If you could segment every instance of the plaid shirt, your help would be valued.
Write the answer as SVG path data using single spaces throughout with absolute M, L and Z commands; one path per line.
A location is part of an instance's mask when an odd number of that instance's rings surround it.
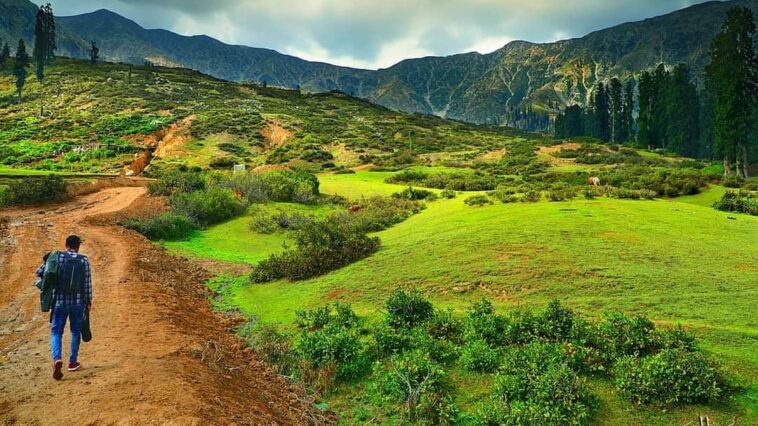
M 75 257 L 81 256 L 85 267 L 85 278 L 84 293 L 79 292 L 68 294 L 55 294 L 55 306 L 87 305 L 91 304 L 93 293 L 92 286 L 90 265 L 87 257 L 68 250 L 68 255 Z M 41 278 L 44 274 L 45 266 L 43 263 L 36 271 L 37 276 Z M 63 263 L 65 258 L 65 254 L 60 252 L 58 259 L 59 264 Z

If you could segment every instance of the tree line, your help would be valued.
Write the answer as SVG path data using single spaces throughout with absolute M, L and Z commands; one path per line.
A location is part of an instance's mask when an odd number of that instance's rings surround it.
M 636 78 L 631 78 L 624 82 L 615 77 L 606 83 L 600 81 L 591 93 L 586 106 L 572 105 L 566 108 L 555 118 L 554 131 L 556 138 L 567 138 L 577 136 L 590 136 L 607 143 L 622 143 L 633 144 L 653 150 L 660 149 L 671 151 L 684 156 L 723 159 L 725 175 L 735 174 L 742 178 L 748 177 L 751 154 L 757 154 L 758 122 L 758 62 L 756 54 L 755 26 L 752 11 L 745 7 L 729 9 L 725 23 L 709 47 L 710 63 L 706 68 L 703 89 L 699 93 L 687 65 L 681 64 L 671 67 L 661 64 L 651 71 L 644 71 Z

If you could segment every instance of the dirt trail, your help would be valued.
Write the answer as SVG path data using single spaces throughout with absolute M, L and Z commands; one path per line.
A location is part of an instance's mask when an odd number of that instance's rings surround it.
M 186 260 L 172 257 L 134 233 L 109 224 L 107 216 L 145 200 L 144 188 L 110 188 L 57 206 L 0 212 L 0 275 L 3 279 L 0 289 L 0 424 L 64 424 L 68 425 L 133 424 L 318 424 L 324 420 L 302 391 L 275 374 L 249 350 L 242 349 L 239 341 L 229 331 L 233 321 L 211 312 L 203 280 L 209 276 L 202 268 Z M 84 240 L 82 252 L 90 257 L 93 270 L 94 296 L 92 318 L 93 341 L 82 345 L 80 351 L 81 371 L 66 374 L 61 382 L 52 381 L 48 341 L 49 327 L 47 314 L 39 312 L 39 292 L 31 285 L 34 271 L 46 251 L 56 249 L 68 233 L 80 234 Z M 64 359 L 68 353 L 69 336 L 67 329 L 64 338 Z

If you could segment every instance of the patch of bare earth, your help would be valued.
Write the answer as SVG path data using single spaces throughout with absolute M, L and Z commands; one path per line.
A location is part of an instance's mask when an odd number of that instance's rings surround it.
M 561 144 L 550 146 L 543 146 L 539 147 L 539 155 L 548 162 L 551 166 L 566 166 L 575 164 L 574 159 L 566 158 L 560 158 L 554 155 L 562 151 L 573 151 L 582 148 L 580 143 L 566 142 Z
M 283 127 L 281 123 L 274 121 L 267 124 L 262 130 L 261 132 L 264 139 L 266 149 L 273 149 L 277 147 L 286 145 L 293 137 L 293 133 L 289 130 Z
M 137 234 L 114 225 L 120 218 L 139 216 L 162 203 L 146 200 L 144 187 L 108 188 L 58 205 L 3 211 L 0 223 L 0 273 L 4 277 L 0 290 L 0 424 L 39 425 L 55 424 L 122 425 L 165 424 L 179 425 L 232 424 L 257 425 L 322 424 L 331 419 L 314 407 L 306 393 L 277 374 L 242 343 L 231 330 L 240 320 L 213 312 L 208 301 L 210 296 L 204 282 L 211 274 L 201 265 L 186 259 L 174 257 Z M 48 314 L 39 312 L 39 291 L 30 284 L 43 253 L 60 247 L 62 241 L 70 232 L 83 236 L 82 252 L 89 256 L 93 268 L 94 300 L 91 321 L 94 339 L 81 345 L 82 370 L 72 373 L 66 372 L 62 381 L 52 380 L 48 341 L 49 331 Z M 68 330 L 64 338 L 64 355 L 68 352 Z

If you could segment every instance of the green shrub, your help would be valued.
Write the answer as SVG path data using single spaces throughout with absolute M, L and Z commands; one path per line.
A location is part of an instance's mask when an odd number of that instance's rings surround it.
M 301 229 L 307 224 L 313 221 L 313 219 L 302 214 L 296 213 L 279 212 L 271 215 L 262 213 L 256 214 L 250 224 L 250 229 L 256 232 L 264 234 L 271 234 L 279 230 L 288 230 L 293 231 Z
M 489 205 L 493 204 L 491 199 L 485 195 L 476 195 L 466 198 L 464 201 L 465 205 L 474 206 L 480 207 L 485 205 Z
M 252 324 L 239 330 L 239 333 L 261 358 L 269 364 L 275 367 L 279 374 L 288 375 L 292 375 L 296 369 L 297 363 L 297 357 L 292 348 L 292 341 L 291 336 L 281 332 L 275 324 Z
M 134 230 L 152 240 L 163 240 L 167 241 L 180 240 L 188 238 L 196 228 L 192 220 L 188 217 L 183 215 L 171 213 L 165 213 L 146 219 L 134 219 L 125 221 L 123 224 L 126 228 Z
M 0 199 L 0 205 L 22 205 L 43 203 L 60 201 L 66 196 L 66 185 L 62 177 L 55 175 L 49 175 L 38 177 L 26 177 L 19 179 L 10 180 Z
M 279 229 L 278 225 L 272 216 L 267 214 L 263 214 L 259 213 L 254 216 L 249 225 L 250 230 L 258 233 L 265 234 L 272 234 Z
M 653 323 L 649 320 L 640 316 L 632 318 L 626 316 L 620 313 L 613 313 L 606 316 L 605 320 L 598 325 L 598 330 L 602 347 L 603 354 L 610 360 L 616 359 L 625 355 L 640 356 L 650 353 L 656 349 L 659 344 Z
M 570 366 L 568 358 L 561 347 L 551 344 L 533 343 L 520 348 L 514 348 L 506 353 L 501 370 L 496 376 L 491 403 L 483 406 L 476 415 L 477 424 L 493 425 L 497 424 L 534 425 L 579 425 L 588 424 L 596 405 L 584 382 Z
M 393 198 L 409 200 L 429 200 L 431 201 L 437 199 L 437 195 L 433 192 L 427 190 L 409 187 L 398 193 L 391 194 Z
M 159 172 L 158 179 L 147 184 L 147 189 L 151 196 L 170 196 L 176 193 L 187 193 L 197 191 L 201 191 L 206 189 L 206 183 L 205 176 L 201 173 L 176 170 L 170 170 Z
M 209 167 L 215 169 L 227 169 L 231 170 L 234 165 L 238 163 L 238 161 L 234 157 L 227 156 L 215 158 L 209 162 Z
M 375 383 L 374 388 L 376 393 L 386 401 L 400 406 L 405 417 L 411 423 L 423 421 L 433 424 L 455 424 L 458 416 L 458 410 L 451 401 L 450 397 L 451 385 L 444 367 L 433 360 L 428 353 L 416 350 L 392 355 L 387 362 L 376 364 L 374 370 Z
M 212 188 L 205 191 L 199 191 L 188 193 L 178 193 L 172 196 L 170 200 L 170 204 L 174 212 L 179 215 L 187 216 L 200 226 L 206 226 L 222 222 L 243 213 L 246 208 L 246 203 L 236 197 L 232 191 L 220 188 Z
M 492 303 L 488 299 L 484 299 L 472 305 L 469 309 L 468 314 L 464 322 L 464 338 L 468 341 L 482 339 L 489 345 L 495 347 L 504 345 L 507 339 L 506 330 L 508 326 L 508 322 L 506 318 L 495 313 Z
M 426 299 L 421 294 L 417 289 L 406 291 L 402 289 L 396 289 L 388 298 L 385 305 L 387 313 L 387 321 L 393 328 L 408 328 L 420 325 L 433 318 L 434 312 L 433 305 Z
M 525 202 L 536 202 L 540 201 L 541 197 L 541 192 L 534 190 L 529 190 L 524 194 L 520 200 L 520 201 Z
M 376 237 L 369 237 L 362 231 L 352 224 L 343 222 L 336 217 L 330 217 L 324 220 L 309 223 L 295 234 L 296 248 L 288 250 L 280 254 L 274 254 L 256 265 L 251 275 L 251 281 L 258 283 L 267 282 L 283 278 L 298 280 L 314 277 L 336 269 L 364 258 L 378 250 L 381 241 Z
M 333 369 L 335 378 L 339 380 L 347 380 L 354 379 L 362 375 L 369 368 L 371 361 L 370 350 L 362 340 L 358 317 L 349 305 L 336 303 L 309 311 L 297 311 L 297 325 L 301 330 L 301 334 L 296 346 L 296 352 L 305 363 L 304 369 L 308 370 L 313 369 L 327 371 Z
M 351 169 L 342 169 L 334 171 L 336 172 L 333 173 L 339 175 L 346 174 L 354 174 L 356 173 L 355 170 Z
M 744 190 L 738 191 L 726 191 L 719 202 L 714 203 L 713 207 L 719 210 L 733 212 L 744 213 L 752 215 L 758 215 L 758 193 Z
M 482 339 L 476 339 L 466 342 L 462 347 L 460 357 L 461 366 L 468 371 L 485 372 L 493 372 L 499 367 L 500 361 L 500 354 Z
M 578 192 L 576 187 L 571 186 L 564 183 L 560 183 L 555 185 L 548 193 L 548 200 L 555 202 L 575 199 Z
M 306 204 L 315 203 L 319 194 L 319 182 L 315 175 L 304 171 L 276 170 L 261 174 L 255 173 L 238 173 L 231 175 L 223 175 L 215 176 L 216 180 L 215 185 L 229 189 L 236 193 L 241 194 L 248 202 L 259 203 L 271 201 L 282 202 L 294 202 Z
M 420 212 L 425 208 L 423 204 L 417 201 L 400 198 L 395 198 L 375 196 L 367 199 L 363 199 L 356 204 L 360 208 L 354 212 L 347 212 L 339 216 L 341 220 L 353 222 L 357 228 L 366 232 L 377 232 L 388 228 L 405 220 L 411 216 Z
M 463 322 L 454 316 L 451 310 L 435 310 L 435 312 L 431 319 L 428 320 L 426 324 L 427 329 L 430 335 L 437 339 L 446 340 L 455 343 L 459 342 L 460 340 L 463 327 Z
M 457 194 L 456 191 L 449 189 L 444 189 L 440 194 L 441 197 L 447 199 L 451 199 L 455 198 Z
M 329 324 L 333 324 L 345 328 L 353 328 L 359 326 L 359 319 L 349 304 L 335 303 L 322 306 L 313 310 L 301 311 L 296 311 L 296 324 L 299 328 L 311 331 L 322 329 Z
M 420 183 L 424 181 L 428 176 L 428 174 L 423 172 L 410 169 L 406 170 L 403 170 L 388 178 L 386 180 L 387 183 Z
M 308 363 L 309 368 L 317 369 L 334 367 L 336 380 L 349 380 L 357 378 L 365 373 L 371 362 L 369 350 L 361 340 L 359 331 L 352 328 L 347 328 L 335 323 L 329 323 L 324 327 L 311 332 L 304 331 L 297 343 L 296 348 L 297 352 L 302 359 Z
M 570 339 L 573 327 L 574 314 L 570 309 L 566 308 L 557 300 L 552 300 L 546 309 L 537 319 L 537 331 L 540 337 L 544 338 L 551 341 L 565 341 Z
M 715 365 L 708 360 L 703 354 L 680 349 L 665 349 L 656 354 L 645 358 L 626 357 L 617 362 L 614 368 L 614 383 L 621 393 L 634 403 L 639 404 L 653 403 L 671 405 L 712 402 L 725 393 L 724 381 Z
M 419 350 L 429 354 L 436 362 L 445 363 L 449 362 L 458 357 L 457 348 L 454 343 L 448 340 L 438 338 L 431 334 L 427 324 L 413 327 L 393 327 L 388 321 L 384 321 L 375 327 L 372 334 L 375 342 L 378 353 L 385 355 L 389 355 L 407 351 Z

